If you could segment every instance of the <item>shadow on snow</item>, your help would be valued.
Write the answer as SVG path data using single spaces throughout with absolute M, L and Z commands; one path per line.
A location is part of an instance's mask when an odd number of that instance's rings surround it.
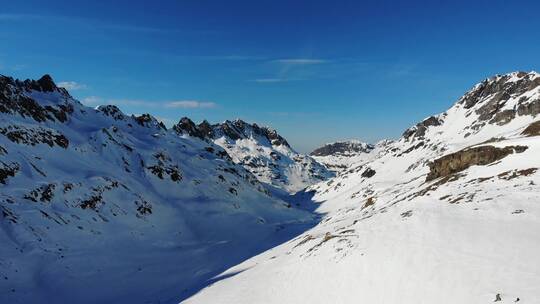
M 278 228 L 275 235 L 270 238 L 265 239 L 257 243 L 257 246 L 249 248 L 243 248 L 241 243 L 231 243 L 223 244 L 225 248 L 214 248 L 215 252 L 233 252 L 238 253 L 233 256 L 226 257 L 220 256 L 220 260 L 218 265 L 213 265 L 215 269 L 195 279 L 187 288 L 182 291 L 178 298 L 170 302 L 181 302 L 189 298 L 205 288 L 217 282 L 228 279 L 244 271 L 245 270 L 219 275 L 228 269 L 243 262 L 248 259 L 297 237 L 299 235 L 317 225 L 323 216 L 323 214 L 317 213 L 316 210 L 320 203 L 313 202 L 315 191 L 300 191 L 292 195 L 277 189 L 272 189 L 272 195 L 290 204 L 291 208 L 295 208 L 310 212 L 313 216 L 311 221 L 307 222 L 298 222 L 282 224 Z

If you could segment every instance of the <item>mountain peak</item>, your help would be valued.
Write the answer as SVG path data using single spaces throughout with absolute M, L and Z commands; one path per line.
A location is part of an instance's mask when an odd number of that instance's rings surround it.
M 53 80 L 53 79 L 49 74 L 45 74 L 38 80 L 37 81 L 41 88 L 44 92 L 52 92 L 58 89 L 58 88 Z
M 374 148 L 373 144 L 366 143 L 359 140 L 347 140 L 343 141 L 337 141 L 332 143 L 328 143 L 314 150 L 309 154 L 312 156 L 329 156 L 333 155 L 348 156 L 354 155 L 362 153 L 367 153 L 371 152 Z
M 180 134 L 186 134 L 190 136 L 197 137 L 202 139 L 204 136 L 203 134 L 191 119 L 187 117 L 182 117 L 177 124 L 173 126 L 173 130 Z
M 530 72 L 517 71 L 502 75 L 496 75 L 485 79 L 474 86 L 467 92 L 447 111 L 438 115 L 431 116 L 405 131 L 402 138 L 406 141 L 423 140 L 430 129 L 444 130 L 447 135 L 451 123 L 453 132 L 457 132 L 458 138 L 466 138 L 474 134 L 482 133 L 484 129 L 490 126 L 502 126 L 510 123 L 520 116 L 535 116 L 540 114 L 540 74 L 534 71 Z

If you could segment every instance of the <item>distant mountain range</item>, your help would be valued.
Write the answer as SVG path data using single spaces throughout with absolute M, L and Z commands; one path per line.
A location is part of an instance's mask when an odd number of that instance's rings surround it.
M 300 154 L 293 150 L 287 141 L 274 130 L 270 128 L 247 123 L 241 120 L 227 121 L 216 124 L 211 124 L 205 121 L 197 125 L 188 118 L 184 117 L 172 128 L 180 133 L 196 137 L 213 142 L 227 151 L 235 163 L 241 164 L 244 168 L 254 174 L 260 181 L 290 192 L 295 192 L 303 189 L 313 184 L 327 179 L 334 176 L 327 168 L 308 156 Z

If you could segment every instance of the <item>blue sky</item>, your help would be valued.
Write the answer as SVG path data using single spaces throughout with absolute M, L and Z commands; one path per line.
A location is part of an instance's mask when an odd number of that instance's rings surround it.
M 325 142 L 355 138 L 371 142 L 384 138 L 396 138 L 408 127 L 425 117 L 445 110 L 468 89 L 485 77 L 517 70 L 540 70 L 540 29 L 538 21 L 540 6 L 533 1 L 335 1 L 26 1 L 2 2 L 0 13 L 0 73 L 20 78 L 36 78 L 48 73 L 69 88 L 73 96 L 90 105 L 115 103 L 126 113 L 151 113 L 171 125 L 184 115 L 198 121 L 206 118 L 212 122 L 238 118 L 274 127 L 298 150 L 306 152 Z

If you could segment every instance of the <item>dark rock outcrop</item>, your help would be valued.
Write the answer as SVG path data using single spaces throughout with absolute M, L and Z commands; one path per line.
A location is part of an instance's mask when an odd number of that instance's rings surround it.
M 6 184 L 6 180 L 10 177 L 14 177 L 15 175 L 19 170 L 19 166 L 17 163 L 7 164 L 1 161 L 0 162 L 0 183 L 2 184 Z
M 26 94 L 32 91 L 47 92 L 57 92 L 66 98 L 70 98 L 69 93 L 64 89 L 56 86 L 49 75 L 44 76 L 38 80 L 28 80 L 22 81 L 13 79 L 13 78 L 0 75 L 0 112 L 10 114 L 18 114 L 24 117 L 30 117 L 37 122 L 52 121 L 57 120 L 61 122 L 67 121 L 68 117 L 73 111 L 73 106 L 67 102 L 54 105 L 48 105 L 42 106 Z
M 40 90 L 44 92 L 52 92 L 58 89 L 51 76 L 47 74 L 44 74 L 36 83 L 39 85 L 34 89 L 39 90 Z
M 534 78 L 534 75 L 523 72 L 517 72 L 516 75 L 520 79 L 516 81 L 509 81 L 512 77 L 511 74 L 502 76 L 499 75 L 485 80 L 478 85 L 461 99 L 459 103 L 464 105 L 463 106 L 467 109 L 474 107 L 479 102 L 485 98 L 492 95 L 494 96 L 490 101 L 496 104 L 507 99 L 512 95 L 521 94 L 540 86 L 540 78 Z
M 4 135 L 11 141 L 20 144 L 24 144 L 33 146 L 39 144 L 46 144 L 52 147 L 56 145 L 65 149 L 69 146 L 69 141 L 67 137 L 57 131 L 51 129 L 47 129 L 39 127 L 28 127 L 13 125 L 2 128 L 0 126 L 0 134 Z
M 517 111 L 518 115 L 522 116 L 525 115 L 532 115 L 536 116 L 536 115 L 540 114 L 540 99 L 538 99 L 528 103 L 522 103 L 518 106 Z
M 34 202 L 51 202 L 54 196 L 54 191 L 56 187 L 56 185 L 52 183 L 50 184 L 46 184 L 34 189 L 24 196 L 24 198 L 30 200 Z
M 173 126 L 173 130 L 180 134 L 186 134 L 190 136 L 197 137 L 202 139 L 205 137 L 203 133 L 198 128 L 192 120 L 186 117 L 184 117 L 180 119 L 179 123 Z
M 508 123 L 514 119 L 516 115 L 516 111 L 514 110 L 502 110 L 504 111 L 497 112 L 490 121 L 491 124 L 495 123 L 498 125 L 503 125 Z
M 530 136 L 540 136 L 540 121 L 537 121 L 532 123 L 526 128 L 524 130 L 521 134 L 523 135 Z
M 102 105 L 100 106 L 96 109 L 104 114 L 104 115 L 109 116 L 116 120 L 122 120 L 126 117 L 125 116 L 122 112 L 117 106 L 113 105 Z
M 171 181 L 176 182 L 180 182 L 182 179 L 182 174 L 177 164 L 173 164 L 171 159 L 168 155 L 163 152 L 159 152 L 155 154 L 154 153 L 154 157 L 157 161 L 157 163 L 150 166 L 146 167 L 152 174 L 156 176 L 160 179 L 164 179 L 164 176 L 168 175 Z
M 451 154 L 446 155 L 429 163 L 430 171 L 426 178 L 426 181 L 430 181 L 437 178 L 448 176 L 467 169 L 468 168 L 475 165 L 487 165 L 503 158 L 513 153 L 520 153 L 526 150 L 527 146 L 509 146 L 502 148 L 491 146 L 481 146 L 479 147 L 467 148 Z
M 362 177 L 369 178 L 373 177 L 376 173 L 376 171 L 368 167 L 361 175 Z
M 258 136 L 267 140 L 271 144 L 277 146 L 283 145 L 289 147 L 290 147 L 287 141 L 274 130 L 267 127 L 261 127 L 256 124 L 250 124 L 238 119 L 234 121 L 227 121 L 217 124 L 211 124 L 205 120 L 198 125 L 197 125 L 187 117 L 184 117 L 172 128 L 180 134 L 185 134 L 203 139 L 216 139 L 224 136 L 233 141 L 254 136 Z
M 403 133 L 403 137 L 407 140 L 411 139 L 412 138 L 420 138 L 424 137 L 425 133 L 430 126 L 437 126 L 441 125 L 442 121 L 442 120 L 434 116 L 430 116 L 430 117 L 426 119 L 414 126 L 408 129 Z
M 341 141 L 343 142 L 338 142 L 327 144 L 321 147 L 316 149 L 309 154 L 312 156 L 319 156 L 342 155 L 352 155 L 362 153 L 368 153 L 375 149 L 373 145 L 356 141 Z
M 485 80 L 464 96 L 458 103 L 463 105 L 465 109 L 468 109 L 480 105 L 475 111 L 479 116 L 479 121 L 488 121 L 501 125 L 505 124 L 512 120 L 516 115 L 535 115 L 540 113 L 540 100 L 529 100 L 524 97 L 519 102 L 519 106 L 515 109 L 501 110 L 512 97 L 517 96 L 534 89 L 540 86 L 540 78 L 536 77 L 534 73 L 518 72 L 502 76 L 496 76 Z
M 139 116 L 132 116 L 135 121 L 140 125 L 146 127 L 156 127 L 160 129 L 166 130 L 167 129 L 163 122 L 157 120 L 156 118 L 149 114 L 146 113 Z
M 206 138 L 213 138 L 213 132 L 212 125 L 206 120 L 202 121 L 197 127 L 200 133 Z

